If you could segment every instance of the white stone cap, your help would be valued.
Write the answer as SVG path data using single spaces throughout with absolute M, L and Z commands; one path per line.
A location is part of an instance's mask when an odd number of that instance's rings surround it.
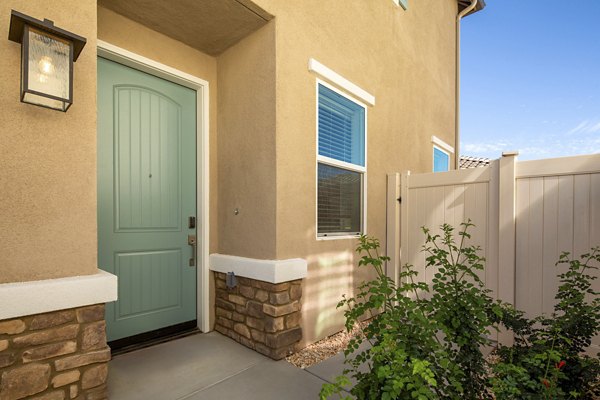
M 210 270 L 223 273 L 233 272 L 237 276 L 259 280 L 275 284 L 301 279 L 306 277 L 307 273 L 307 261 L 299 258 L 282 260 L 264 260 L 234 256 L 219 254 L 210 254 Z
M 0 284 L 0 320 L 78 307 L 95 304 L 111 302 L 117 300 L 117 276 L 99 269 L 96 274 L 25 282 L 6 283 Z

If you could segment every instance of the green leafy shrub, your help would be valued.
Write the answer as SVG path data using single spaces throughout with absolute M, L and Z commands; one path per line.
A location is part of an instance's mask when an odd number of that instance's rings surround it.
M 384 264 L 389 258 L 379 255 L 379 240 L 362 236 L 357 251 L 363 255 L 358 266 L 371 266 L 377 272 L 377 278 L 360 286 L 356 297 L 343 299 L 337 307 L 345 307 L 346 328 L 351 329 L 361 318 L 372 317 L 371 321 L 364 330 L 364 336 L 352 340 L 345 351 L 349 368 L 344 372 L 358 381 L 349 393 L 361 399 L 435 399 L 492 398 L 484 393 L 486 384 L 485 361 L 480 347 L 491 344 L 488 338 L 492 310 L 501 313 L 501 307 L 491 297 L 477 273 L 483 270 L 483 259 L 478 255 L 478 247 L 465 245 L 465 239 L 471 237 L 466 230 L 472 225 L 466 222 L 459 233 L 460 243 L 454 241 L 454 229 L 448 225 L 442 225 L 442 235 L 433 235 L 427 230 L 424 250 L 427 254 L 426 268 L 435 269 L 431 287 L 426 283 L 416 281 L 417 273 L 411 265 L 405 266 L 399 275 L 401 283 L 397 288 L 384 272 Z M 343 391 L 340 383 L 325 385 L 321 394 L 323 398 Z M 368 341 L 370 346 L 367 350 L 358 350 L 362 340 Z M 369 370 L 365 373 L 358 368 L 366 362 Z
M 593 263 L 600 263 L 600 248 L 594 248 L 591 253 L 585 254 L 578 259 L 570 259 L 568 253 L 562 253 L 556 266 L 567 265 L 567 271 L 558 275 L 560 279 L 560 285 L 555 297 L 557 301 L 552 316 L 541 316 L 529 321 L 519 312 L 514 312 L 510 318 L 512 331 L 516 334 L 514 346 L 500 346 L 497 352 L 501 361 L 493 366 L 494 375 L 491 382 L 499 399 L 527 399 L 600 398 L 600 387 L 594 386 L 600 374 L 600 363 L 597 359 L 582 354 L 591 343 L 592 338 L 600 332 L 600 300 L 597 293 L 592 288 L 592 281 L 597 279 L 588 272 L 599 268 Z
M 426 269 L 433 270 L 431 285 L 417 280 L 417 272 L 410 264 L 402 268 L 398 287 L 385 273 L 384 266 L 389 258 L 379 254 L 380 242 L 376 239 L 362 235 L 357 250 L 362 256 L 358 266 L 374 268 L 377 279 L 361 284 L 355 297 L 343 298 L 337 307 L 345 307 L 346 327 L 350 332 L 358 321 L 371 318 L 361 334 L 350 341 L 345 351 L 347 369 L 333 384 L 325 384 L 321 392 L 322 399 L 338 394 L 342 398 L 350 398 L 345 390 L 358 399 L 556 399 L 589 396 L 599 371 L 598 359 L 580 356 L 598 330 L 600 313 L 597 295 L 591 288 L 593 277 L 588 274 L 592 261 L 599 261 L 598 249 L 584 257 L 584 262 L 568 259 L 568 255 L 562 255 L 559 264 L 569 264 L 569 272 L 559 275 L 562 284 L 557 295 L 558 302 L 554 315 L 530 320 L 510 305 L 494 300 L 479 277 L 486 261 L 478 255 L 479 247 L 465 245 L 465 239 L 471 238 L 467 230 L 473 225 L 469 222 L 461 225 L 458 244 L 452 227 L 444 223 L 441 235 L 433 235 L 425 228 Z M 490 366 L 481 350 L 491 344 L 490 333 L 501 326 L 515 333 L 515 346 L 498 348 L 498 361 Z M 356 383 L 353 387 L 348 377 L 353 377 Z

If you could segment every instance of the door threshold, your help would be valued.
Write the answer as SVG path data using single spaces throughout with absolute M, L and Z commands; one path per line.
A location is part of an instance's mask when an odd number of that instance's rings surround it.
M 197 320 L 187 322 L 132 336 L 108 342 L 108 345 L 111 349 L 111 356 L 116 356 L 162 343 L 173 340 L 196 334 L 201 332 L 197 326 Z

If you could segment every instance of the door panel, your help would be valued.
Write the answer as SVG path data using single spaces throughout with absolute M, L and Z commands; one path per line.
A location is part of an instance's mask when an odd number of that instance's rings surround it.
M 173 250 L 119 253 L 115 255 L 115 271 L 119 278 L 119 302 L 115 312 L 115 320 L 121 320 L 142 314 L 180 307 L 181 299 L 180 292 L 172 289 L 182 286 L 180 269 L 176 267 L 182 263 L 181 251 L 177 248 Z
M 187 229 L 187 218 L 196 214 L 196 92 L 192 90 L 111 61 L 98 58 L 98 221 L 99 267 L 119 276 L 119 298 L 117 302 L 109 304 L 106 313 L 108 340 L 112 341 L 178 324 L 196 319 L 196 268 L 188 266 L 193 251 L 187 243 L 188 234 L 195 234 L 195 229 Z
M 180 230 L 180 162 L 180 136 L 181 106 L 159 93 L 136 87 L 115 87 L 115 157 L 116 231 L 139 230 Z M 151 179 L 147 171 L 152 171 Z

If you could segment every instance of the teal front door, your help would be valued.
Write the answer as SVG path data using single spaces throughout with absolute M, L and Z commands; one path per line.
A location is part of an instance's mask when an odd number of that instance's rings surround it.
M 106 311 L 108 340 L 112 341 L 164 330 L 196 319 L 196 270 L 193 249 L 188 243 L 189 235 L 196 235 L 195 225 L 189 221 L 196 214 L 196 117 L 196 91 L 105 59 L 98 58 L 98 263 L 101 268 L 118 276 L 118 300 L 108 305 Z

